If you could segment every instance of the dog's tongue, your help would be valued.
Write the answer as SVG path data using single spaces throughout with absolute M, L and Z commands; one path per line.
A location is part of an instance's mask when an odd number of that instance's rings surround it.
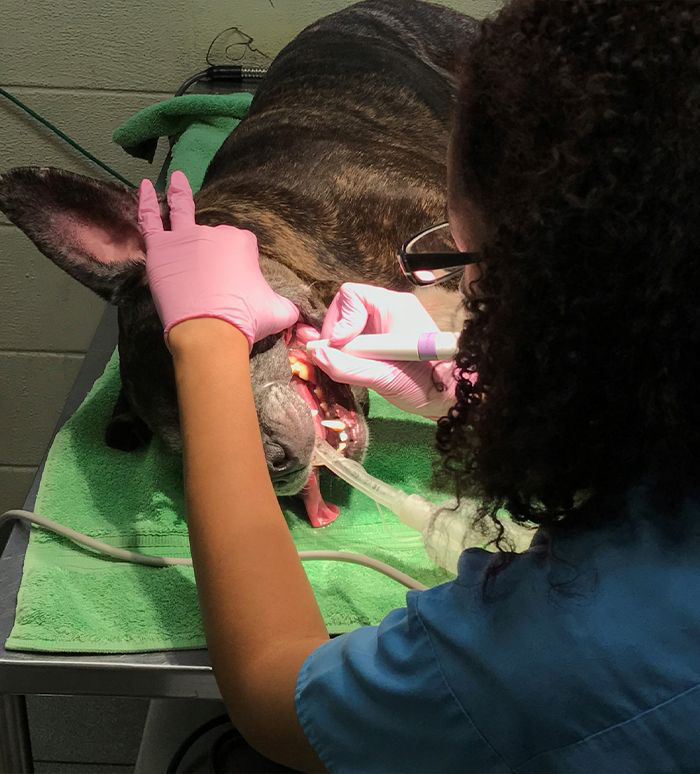
M 312 468 L 311 474 L 308 482 L 302 494 L 308 517 L 310 522 L 313 527 L 321 527 L 326 526 L 334 521 L 339 516 L 339 508 L 334 505 L 325 503 L 321 495 L 318 472 L 317 468 Z
M 312 468 L 308 482 L 302 492 L 302 496 L 310 523 L 314 527 L 324 527 L 335 521 L 340 512 L 339 507 L 325 502 L 321 495 L 318 468 Z M 315 430 L 317 437 L 326 440 L 327 431 L 321 424 L 319 413 L 319 404 L 309 389 L 308 383 L 298 378 L 293 378 L 293 385 L 299 394 L 313 412 Z M 292 347 L 289 352 L 297 359 L 303 361 L 305 360 L 303 348 Z M 305 340 L 303 336 L 298 336 L 299 340 L 303 345 Z M 291 345 L 291 333 L 287 340 L 288 347 Z M 297 335 L 299 332 L 299 326 L 297 326 Z

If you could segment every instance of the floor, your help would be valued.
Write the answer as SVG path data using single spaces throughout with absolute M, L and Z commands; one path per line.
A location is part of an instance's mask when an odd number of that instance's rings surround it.
M 34 696 L 27 699 L 30 729 L 36 774 L 133 774 L 149 702 L 144 699 L 89 697 L 50 697 Z

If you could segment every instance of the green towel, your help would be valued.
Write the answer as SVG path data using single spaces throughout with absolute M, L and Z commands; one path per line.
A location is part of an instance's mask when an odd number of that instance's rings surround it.
M 25 561 L 14 628 L 5 646 L 9 649 L 61 652 L 128 652 L 203 647 L 204 639 L 191 568 L 153 568 L 122 563 L 98 556 L 52 534 L 33 529 Z M 77 412 L 58 433 L 50 450 L 36 502 L 37 512 L 117 546 L 165 556 L 189 556 L 189 548 L 184 513 L 181 462 L 154 440 L 147 449 L 127 455 L 104 446 L 103 434 L 119 389 L 118 361 L 116 354 Z M 425 555 L 420 536 L 399 523 L 394 516 L 329 474 L 321 487 L 328 500 L 343 506 L 338 521 L 323 529 L 310 528 L 300 504 L 288 498 L 282 505 L 299 550 L 353 550 L 382 559 L 431 586 L 449 579 L 447 574 L 434 568 Z M 123 144 L 136 145 L 160 133 L 175 134 L 185 130 L 173 148 L 172 169 L 183 169 L 196 189 L 210 159 L 225 137 L 222 114 L 247 107 L 251 95 L 181 97 L 145 109 L 116 132 Z M 438 501 L 444 497 L 433 490 L 431 458 L 435 425 L 399 411 L 372 394 L 370 432 L 372 440 L 366 464 L 370 473 L 409 492 L 421 492 Z M 334 562 L 312 562 L 305 565 L 330 632 L 342 632 L 361 625 L 378 623 L 390 610 L 405 603 L 405 588 L 367 568 Z
M 198 607 L 193 573 L 190 567 L 152 568 L 109 560 L 45 531 L 33 529 L 25 562 L 14 627 L 6 645 L 7 649 L 61 652 L 128 652 L 203 647 L 205 642 Z M 180 457 L 169 453 L 155 439 L 147 449 L 127 454 L 104 447 L 103 433 L 119 389 L 118 359 L 116 354 L 81 406 L 58 434 L 49 453 L 36 504 L 37 512 L 112 544 L 153 555 L 189 556 Z M 349 550 L 373 556 L 395 566 L 431 586 L 449 579 L 448 574 L 433 567 L 425 554 L 419 534 L 403 526 L 389 511 L 382 511 L 369 499 L 328 473 L 322 482 L 325 497 L 343 507 L 339 519 L 327 528 L 311 528 L 300 502 L 283 497 L 282 508 L 299 550 Z M 370 428 L 372 440 L 366 464 L 369 472 L 409 492 L 429 492 L 440 501 L 444 496 L 431 491 L 431 451 L 435 424 L 406 414 L 372 394 Z M 363 625 L 378 623 L 389 611 L 404 604 L 406 588 L 370 569 L 342 563 L 313 561 L 304 564 L 330 632 L 341 632 Z
M 169 99 L 150 106 L 130 118 L 113 133 L 113 140 L 132 155 L 152 161 L 158 139 L 164 135 L 175 139 L 169 171 L 180 170 L 187 174 L 193 191 L 199 191 L 208 163 L 231 132 L 245 115 L 252 99 L 252 94 L 242 92 L 222 95 L 186 95 Z

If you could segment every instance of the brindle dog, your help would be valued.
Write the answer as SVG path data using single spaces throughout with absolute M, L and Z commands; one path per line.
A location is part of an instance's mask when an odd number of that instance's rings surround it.
M 229 224 L 252 230 L 257 235 L 262 271 L 273 288 L 297 304 L 304 320 L 319 327 L 332 295 L 344 281 L 368 282 L 396 289 L 410 289 L 397 267 L 396 248 L 408 235 L 446 219 L 446 151 L 457 56 L 477 32 L 475 20 L 440 6 L 411 0 L 366 0 L 311 24 L 276 57 L 245 118 L 213 158 L 196 201 L 197 221 L 202 224 Z M 56 264 L 118 308 L 122 392 L 106 437 L 109 444 L 127 450 L 146 442 L 154 432 L 171 450 L 181 448 L 172 364 L 146 280 L 144 244 L 137 226 L 137 193 L 131 189 L 55 169 L 30 167 L 11 170 L 0 177 L 0 208 Z M 367 443 L 365 418 L 366 395 L 316 374 L 320 398 L 290 374 L 289 336 L 280 335 L 258 343 L 253 351 L 252 376 L 268 468 L 279 494 L 298 494 L 308 483 L 318 410 L 328 419 L 341 418 L 347 425 L 345 453 L 361 459 Z M 312 523 L 325 524 L 336 515 L 319 498 L 314 474 L 305 495 Z

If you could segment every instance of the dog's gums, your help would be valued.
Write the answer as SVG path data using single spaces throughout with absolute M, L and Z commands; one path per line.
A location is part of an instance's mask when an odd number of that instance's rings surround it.
M 345 456 L 361 459 L 367 446 L 367 435 L 366 424 L 358 421 L 357 408 L 350 389 L 333 381 L 309 361 L 303 344 L 297 340 L 296 331 L 292 329 L 286 333 L 285 338 L 288 347 L 290 368 L 292 375 L 292 385 L 310 409 L 316 437 L 326 441 Z M 309 473 L 309 478 L 302 494 L 310 523 L 315 527 L 327 526 L 338 517 L 340 511 L 337 506 L 325 503 L 321 496 L 318 470 L 312 467 Z

